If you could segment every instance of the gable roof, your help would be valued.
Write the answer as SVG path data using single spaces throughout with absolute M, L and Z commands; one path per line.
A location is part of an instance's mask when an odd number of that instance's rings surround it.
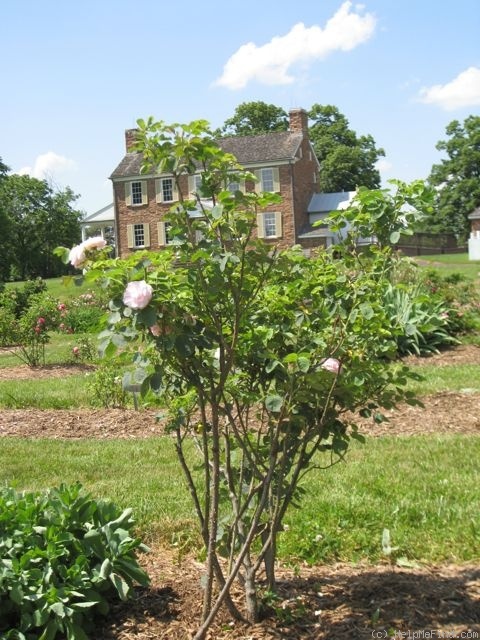
M 274 162 L 286 162 L 294 159 L 302 142 L 303 134 L 296 132 L 275 132 L 261 135 L 223 138 L 217 140 L 219 147 L 225 152 L 233 154 L 239 163 L 244 166 Z M 143 158 L 143 154 L 134 152 L 126 154 L 120 163 L 111 174 L 110 178 L 122 178 L 140 175 Z
M 478 207 L 470 214 L 469 214 L 468 218 L 472 220 L 475 219 L 480 219 L 480 207 Z
M 113 201 L 112 203 L 104 207 L 99 210 L 84 217 L 81 221 L 82 225 L 87 223 L 100 222 L 113 221 L 115 217 L 114 212 L 114 206 Z

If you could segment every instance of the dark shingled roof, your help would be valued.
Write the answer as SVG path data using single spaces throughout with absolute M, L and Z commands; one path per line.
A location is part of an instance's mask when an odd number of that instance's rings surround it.
M 467 217 L 470 219 L 480 219 L 480 207 L 478 207 Z
M 251 164 L 293 160 L 303 139 L 303 133 L 277 132 L 262 135 L 224 138 L 218 140 L 219 147 L 226 152 L 233 154 L 243 167 Z M 142 153 L 127 153 L 113 172 L 110 177 L 117 178 L 141 175 Z

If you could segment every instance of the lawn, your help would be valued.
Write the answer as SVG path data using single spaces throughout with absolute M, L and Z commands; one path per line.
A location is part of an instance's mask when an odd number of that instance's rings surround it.
M 386 559 L 381 543 L 383 530 L 388 528 L 394 548 L 393 557 L 426 563 L 474 561 L 480 557 L 480 516 L 478 505 L 480 438 L 472 434 L 438 435 L 368 438 L 365 445 L 353 442 L 345 462 L 327 470 L 315 470 L 304 479 L 305 494 L 301 509 L 290 508 L 286 518 L 286 529 L 279 537 L 279 555 L 283 561 L 295 564 L 341 561 L 356 562 L 363 560 L 375 563 Z M 97 497 L 110 497 L 122 507 L 133 506 L 139 531 L 147 540 L 189 549 L 200 546 L 194 514 L 170 438 L 124 439 L 83 439 L 75 441 L 4 437 L 0 451 L 0 482 L 20 488 L 40 489 L 78 480 Z M 58 378 L 33 376 L 23 380 L 0 379 L 0 409 L 77 409 L 93 406 L 87 388 L 89 377 L 84 371 Z M 425 379 L 410 383 L 410 388 L 420 396 L 441 392 L 480 394 L 480 366 L 469 362 L 441 366 L 425 365 L 420 368 Z M 73 362 L 72 349 L 81 336 L 54 334 L 46 352 L 46 362 L 52 366 Z M 457 255 L 421 257 L 436 268 L 463 272 L 474 279 L 480 269 L 480 263 L 469 263 L 467 256 Z M 21 364 L 14 355 L 4 350 L 0 355 L 0 371 Z M 61 279 L 47 283 L 54 295 L 78 293 L 76 288 L 62 288 Z M 318 457 L 319 467 L 326 461 Z
M 314 470 L 304 481 L 305 494 L 301 509 L 291 509 L 286 519 L 287 529 L 280 537 L 279 553 L 282 560 L 291 562 L 378 561 L 385 558 L 381 543 L 383 528 L 389 528 L 393 545 L 399 548 L 397 554 L 412 560 L 426 562 L 475 560 L 480 556 L 480 514 L 478 510 L 478 460 L 480 456 L 480 438 L 473 436 L 415 437 L 409 438 L 377 438 L 369 440 L 366 445 L 354 443 L 345 463 L 324 471 Z M 123 507 L 133 506 L 139 530 L 146 540 L 191 547 L 199 543 L 193 511 L 170 438 L 153 438 L 145 440 L 83 440 L 72 442 L 42 439 L 32 440 L 3 438 L 0 453 L 0 482 L 11 484 L 18 488 L 38 489 L 78 480 L 97 497 L 109 497 Z M 458 462 L 452 465 L 452 452 Z
M 459 273 L 470 279 L 476 281 L 480 280 L 480 261 L 470 261 L 466 252 L 461 254 L 445 254 L 423 255 L 413 259 L 424 268 L 433 268 L 439 270 L 443 276 Z

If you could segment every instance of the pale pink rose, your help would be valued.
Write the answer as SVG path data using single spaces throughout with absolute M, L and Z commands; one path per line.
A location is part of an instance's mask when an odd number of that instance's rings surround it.
M 326 370 L 332 373 L 337 374 L 340 372 L 341 364 L 337 359 L 333 358 L 328 358 L 322 362 L 321 367 Z
M 105 247 L 107 243 L 106 242 L 104 238 L 100 236 L 95 237 L 89 238 L 82 243 L 83 246 L 85 250 L 89 251 L 95 249 L 101 249 Z
M 123 301 L 126 306 L 135 309 L 144 309 L 149 303 L 152 297 L 153 291 L 151 286 L 143 280 L 141 281 L 135 281 L 128 283 L 123 296 Z
M 151 326 L 150 329 L 151 334 L 157 337 L 161 335 L 162 335 L 162 331 L 161 327 L 157 324 Z
M 69 260 L 73 267 L 77 268 L 81 268 L 84 264 L 86 260 L 85 250 L 83 245 L 81 244 L 75 246 L 70 250 L 69 255 Z

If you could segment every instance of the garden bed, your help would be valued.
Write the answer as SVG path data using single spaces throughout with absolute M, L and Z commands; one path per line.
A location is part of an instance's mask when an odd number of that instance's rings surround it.
M 476 565 L 451 563 L 443 565 L 415 566 L 404 568 L 388 565 L 345 565 L 279 567 L 279 599 L 276 604 L 278 614 L 253 627 L 231 626 L 227 614 L 221 614 L 210 631 L 209 639 L 267 640 L 279 638 L 344 640 L 394 636 L 394 632 L 432 632 L 429 637 L 475 637 L 480 637 L 480 570 Z M 203 567 L 195 558 L 183 555 L 174 549 L 152 547 L 152 552 L 140 558 L 152 579 L 151 588 L 138 590 L 132 603 L 114 605 L 111 614 L 96 636 L 96 640 L 185 640 L 190 637 L 199 618 L 202 598 L 200 583 Z M 24 409 L 0 411 L 0 436 L 65 439 L 96 438 L 144 438 L 163 434 L 163 424 L 156 419 L 157 410 L 47 410 Z M 444 392 L 423 397 L 424 407 L 402 405 L 397 410 L 387 412 L 388 422 L 377 425 L 359 420 L 360 430 L 368 436 L 465 433 L 480 435 L 480 394 Z M 434 364 L 438 366 L 457 364 L 480 364 L 480 347 L 461 346 L 426 359 L 406 358 L 408 365 Z M 2 379 L 17 379 L 64 376 L 85 371 L 79 365 L 56 366 L 32 369 L 22 366 L 0 369 Z

